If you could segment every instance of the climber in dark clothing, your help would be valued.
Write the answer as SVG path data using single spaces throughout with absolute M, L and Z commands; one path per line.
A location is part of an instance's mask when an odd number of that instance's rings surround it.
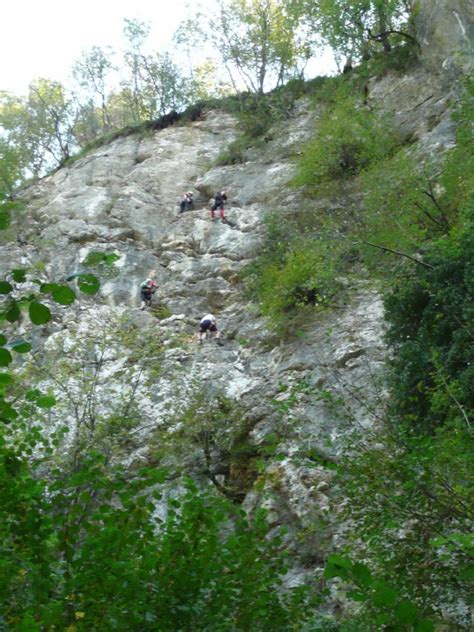
M 225 220 L 224 213 L 224 206 L 227 200 L 227 194 L 226 190 L 221 190 L 223 191 L 218 191 L 215 195 L 213 203 L 210 210 L 211 220 L 215 220 L 215 211 L 219 209 L 219 216 L 222 222 Z
M 186 211 L 191 210 L 193 206 L 193 193 L 191 192 L 187 192 L 185 193 L 184 193 L 180 203 L 180 211 L 178 212 L 182 213 Z
M 209 313 L 204 316 L 203 317 L 200 322 L 199 329 L 199 341 L 201 344 L 206 337 L 208 332 L 214 335 L 217 339 L 220 337 L 220 333 L 217 328 L 217 322 L 215 316 Z
M 141 304 L 140 308 L 143 310 L 147 307 L 151 306 L 153 294 L 154 294 L 158 286 L 156 282 L 149 278 L 140 284 L 140 292 Z

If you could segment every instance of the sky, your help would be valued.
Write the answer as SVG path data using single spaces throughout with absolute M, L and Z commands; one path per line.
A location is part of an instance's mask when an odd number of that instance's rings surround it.
M 186 17 L 188 0 L 10 0 L 1 7 L 2 29 L 0 36 L 0 89 L 20 95 L 26 94 L 29 83 L 39 77 L 65 82 L 75 61 L 80 59 L 82 52 L 94 46 L 120 48 L 123 42 L 122 35 L 124 18 L 136 18 L 150 23 L 152 29 L 149 40 L 155 50 L 169 47 L 172 36 L 180 21 Z
M 122 32 L 125 18 L 137 18 L 150 24 L 151 28 L 148 44 L 153 50 L 172 50 L 172 36 L 180 22 L 190 14 L 189 5 L 193 8 L 202 3 L 210 5 L 213 0 L 202 0 L 198 3 L 191 0 L 10 0 L 1 7 L 2 29 L 0 36 L 0 89 L 19 95 L 26 95 L 29 83 L 39 77 L 68 83 L 73 63 L 81 58 L 81 54 L 93 46 L 123 48 Z M 331 61 L 327 58 L 312 74 L 331 72 Z

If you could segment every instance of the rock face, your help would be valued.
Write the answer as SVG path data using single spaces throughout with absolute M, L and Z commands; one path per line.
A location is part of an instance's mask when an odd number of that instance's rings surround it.
M 299 545 L 297 535 L 318 520 L 327 518 L 332 475 L 323 462 L 337 458 L 345 440 L 372 424 L 371 409 L 381 404 L 385 395 L 379 383 L 384 360 L 382 301 L 376 292 L 364 283 L 350 289 L 331 312 L 311 317 L 298 335 L 285 342 L 277 341 L 242 293 L 241 270 L 258 254 L 264 235 L 263 217 L 267 212 L 290 213 L 309 205 L 300 192 L 287 186 L 294 172 L 292 156 L 317 125 L 318 116 L 303 98 L 296 104 L 291 118 L 273 129 L 264 148 L 248 150 L 245 163 L 215 167 L 216 158 L 238 134 L 237 122 L 230 114 L 217 110 L 206 111 L 201 120 L 183 126 L 175 125 L 144 137 L 133 136 L 117 139 L 40 181 L 22 194 L 28 208 L 21 222 L 21 241 L 1 248 L 0 265 L 4 273 L 14 266 L 35 268 L 40 278 L 60 281 L 84 269 L 84 260 L 92 250 L 118 255 L 114 271 L 101 269 L 102 287 L 98 297 L 84 299 L 67 310 L 55 306 L 55 318 L 48 331 L 64 348 L 78 339 L 99 344 L 117 323 L 135 339 L 134 346 L 111 335 L 106 370 L 97 382 L 104 409 L 134 384 L 134 396 L 143 422 L 124 459 L 131 464 L 149 461 L 156 431 L 166 427 L 184 405 L 193 388 L 204 391 L 211 397 L 224 395 L 238 402 L 245 420 L 245 456 L 239 461 L 220 450 L 212 477 L 232 490 L 249 511 L 258 505 L 267 506 L 271 527 L 289 526 L 289 546 L 312 567 L 320 565 L 324 546 L 313 541 Z M 419 66 L 403 77 L 391 75 L 369 85 L 368 99 L 391 110 L 400 128 L 428 155 L 453 145 L 453 131 L 450 121 L 451 97 L 442 71 L 431 75 Z M 423 44 L 445 58 L 450 50 L 434 13 L 437 9 L 449 18 L 450 33 L 456 33 L 460 50 L 473 34 L 469 0 L 450 3 L 421 1 L 424 11 Z M 159 282 L 155 303 L 163 306 L 160 314 L 139 309 L 139 283 L 149 275 Z M 200 318 L 209 311 L 215 314 L 223 334 L 222 346 L 211 339 L 199 345 L 196 332 Z M 228 223 L 210 222 L 208 199 L 222 187 L 229 189 Z M 194 191 L 195 210 L 178 215 L 178 203 L 183 191 Z M 269 447 L 281 457 L 277 462 L 267 459 L 258 471 L 253 462 L 255 455 L 264 455 Z M 199 455 L 188 454 L 189 464 L 198 463 Z
M 473 68 L 474 64 L 474 5 L 472 0 L 416 0 L 415 5 L 417 12 L 415 21 L 417 34 L 422 50 L 423 57 L 431 66 L 442 67 L 447 71 L 453 71 L 457 67 L 467 72 Z
M 222 485 L 250 511 L 260 504 L 267 506 L 273 525 L 289 524 L 293 536 L 327 511 L 331 473 L 311 461 L 316 452 L 335 459 L 353 428 L 369 424 L 366 406 L 381 396 L 371 377 L 379 373 L 384 360 L 382 304 L 376 292 L 363 285 L 353 288 L 332 312 L 309 319 L 301 334 L 284 343 L 275 339 L 256 310 L 242 295 L 241 270 L 258 254 L 264 234 L 263 216 L 269 211 L 289 213 L 307 204 L 299 192 L 286 186 L 295 171 L 290 155 L 313 130 L 317 116 L 302 99 L 289 122 L 272 130 L 272 138 L 262 151 L 250 150 L 248 162 L 227 166 L 213 166 L 213 162 L 238 133 L 235 119 L 221 111 L 208 111 L 202 119 L 184 127 L 174 126 L 143 138 L 127 137 L 114 141 L 39 182 L 23 194 L 29 208 L 22 222 L 22 244 L 3 248 L 1 263 L 5 271 L 15 262 L 20 267 L 37 267 L 39 276 L 60 281 L 84 269 L 83 260 L 94 250 L 118 255 L 114 271 L 97 270 L 103 281 L 100 296 L 81 300 L 68 309 L 51 306 L 56 316 L 49 327 L 48 349 L 53 358 L 82 346 L 96 350 L 107 340 L 101 375 L 96 379 L 98 407 L 106 415 L 108 403 L 129 396 L 132 383 L 142 422 L 122 459 L 131 465 L 156 460 L 157 433 L 172 425 L 188 399 L 204 389 L 210 399 L 224 396 L 235 401 L 245 422 L 243 430 L 225 429 L 232 435 L 231 448 L 239 442 L 245 447 L 240 458 L 219 447 L 213 456 L 211 478 Z M 139 283 L 150 275 L 160 283 L 154 302 L 162 306 L 161 319 L 154 312 L 139 310 Z M 210 222 L 208 199 L 222 186 L 230 190 L 226 214 L 230 223 Z M 209 310 L 217 316 L 223 344 L 211 339 L 199 345 L 197 331 L 200 318 Z M 199 449 L 193 449 L 183 457 L 190 470 L 205 479 Z M 194 190 L 195 210 L 178 215 L 178 201 L 183 191 Z M 119 335 L 113 333 L 113 326 L 124 331 L 124 323 L 129 335 L 144 346 L 137 356 L 136 342 L 119 345 Z M 276 465 L 265 455 L 271 447 L 285 458 Z M 52 413 L 58 421 L 71 414 L 65 406 Z M 268 465 L 258 472 L 254 461 L 259 455 Z M 342 395 L 347 403 L 344 412 L 333 403 Z M 356 393 L 364 389 L 363 405 Z

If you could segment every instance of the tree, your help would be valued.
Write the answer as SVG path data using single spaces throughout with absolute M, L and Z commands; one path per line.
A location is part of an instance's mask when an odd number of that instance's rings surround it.
M 218 0 L 216 12 L 208 18 L 196 17 L 181 26 L 180 31 L 181 41 L 194 35 L 200 38 L 204 37 L 215 46 L 231 79 L 234 88 L 237 92 L 243 83 L 248 91 L 260 94 L 267 90 L 281 85 L 290 78 L 301 76 L 304 65 L 310 57 L 312 50 L 311 44 L 303 26 L 302 2 L 283 0 Z M 204 19 L 204 30 L 198 33 L 194 26 Z
M 0 190 L 4 191 L 7 195 L 11 196 L 22 178 L 21 165 L 21 155 L 19 149 L 11 144 L 5 139 L 0 139 Z
M 36 177 L 43 174 L 46 169 L 56 166 L 69 157 L 76 144 L 73 131 L 77 111 L 72 100 L 61 83 L 44 79 L 38 79 L 30 84 L 27 98 L 10 96 L 6 93 L 1 94 L 0 111 L 0 126 L 4 132 L 4 153 L 15 157 L 18 169 L 24 178 L 31 174 Z M 10 159 L 7 164 L 12 164 Z
M 76 114 L 72 99 L 68 96 L 64 87 L 58 82 L 42 79 L 38 79 L 31 84 L 29 89 L 28 106 L 33 118 L 33 123 L 42 133 L 42 145 L 45 151 L 50 154 L 54 161 L 58 164 L 70 157 L 71 151 L 75 144 L 75 140 L 73 132 Z
M 188 83 L 181 73 L 179 68 L 172 59 L 169 53 L 157 53 L 143 57 L 143 88 L 141 97 L 145 114 L 148 120 L 163 115 L 170 111 L 190 104 L 194 99 L 193 90 L 187 87 Z
M 110 49 L 106 51 L 98 46 L 93 46 L 90 50 L 83 55 L 82 59 L 74 64 L 73 71 L 73 75 L 81 88 L 85 90 L 88 97 L 88 109 L 94 110 L 98 106 L 100 114 L 101 131 L 105 132 L 109 131 L 111 126 L 110 115 L 107 101 L 108 95 L 108 86 L 110 73 L 115 69 L 112 61 L 113 53 Z
M 37 177 L 41 174 L 45 163 L 45 156 L 42 148 L 39 130 L 34 128 L 33 121 L 24 99 L 4 93 L 1 95 L 0 116 L 0 124 L 3 134 L 4 150 L 3 154 L 6 158 L 8 154 L 15 155 L 19 170 L 23 178 L 30 176 Z
M 137 123 L 147 118 L 143 106 L 143 73 L 142 66 L 144 55 L 142 50 L 145 42 L 149 34 L 150 28 L 148 24 L 138 20 L 131 20 L 125 19 L 125 24 L 123 32 L 129 46 L 124 53 L 124 61 L 130 76 L 122 84 L 124 95 L 128 97 L 128 101 L 132 122 Z
M 128 104 L 133 123 L 137 123 L 155 118 L 190 103 L 193 98 L 192 90 L 186 90 L 188 83 L 168 52 L 160 53 L 145 54 L 144 45 L 148 36 L 150 29 L 146 23 L 136 20 L 125 20 L 124 33 L 129 45 L 124 54 L 124 60 L 130 76 L 122 84 L 122 97 Z
M 314 29 L 318 30 L 326 43 L 331 46 L 338 58 L 346 57 L 349 63 L 370 57 L 377 44 L 382 44 L 383 50 L 388 53 L 391 49 L 390 39 L 394 34 L 414 41 L 413 35 L 406 31 L 410 10 L 410 3 L 406 0 L 320 0 L 316 2 L 307 2 L 307 16 L 312 23 Z

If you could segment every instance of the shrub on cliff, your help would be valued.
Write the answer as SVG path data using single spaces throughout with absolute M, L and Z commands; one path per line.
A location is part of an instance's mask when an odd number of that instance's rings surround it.
M 292 183 L 297 186 L 307 186 L 310 192 L 318 191 L 322 186 L 327 187 L 331 181 L 350 178 L 369 166 L 389 156 L 399 142 L 387 117 L 368 109 L 357 95 L 353 94 L 354 88 L 350 82 L 340 84 L 317 125 L 314 138 L 304 146 L 297 165 L 298 171 Z

